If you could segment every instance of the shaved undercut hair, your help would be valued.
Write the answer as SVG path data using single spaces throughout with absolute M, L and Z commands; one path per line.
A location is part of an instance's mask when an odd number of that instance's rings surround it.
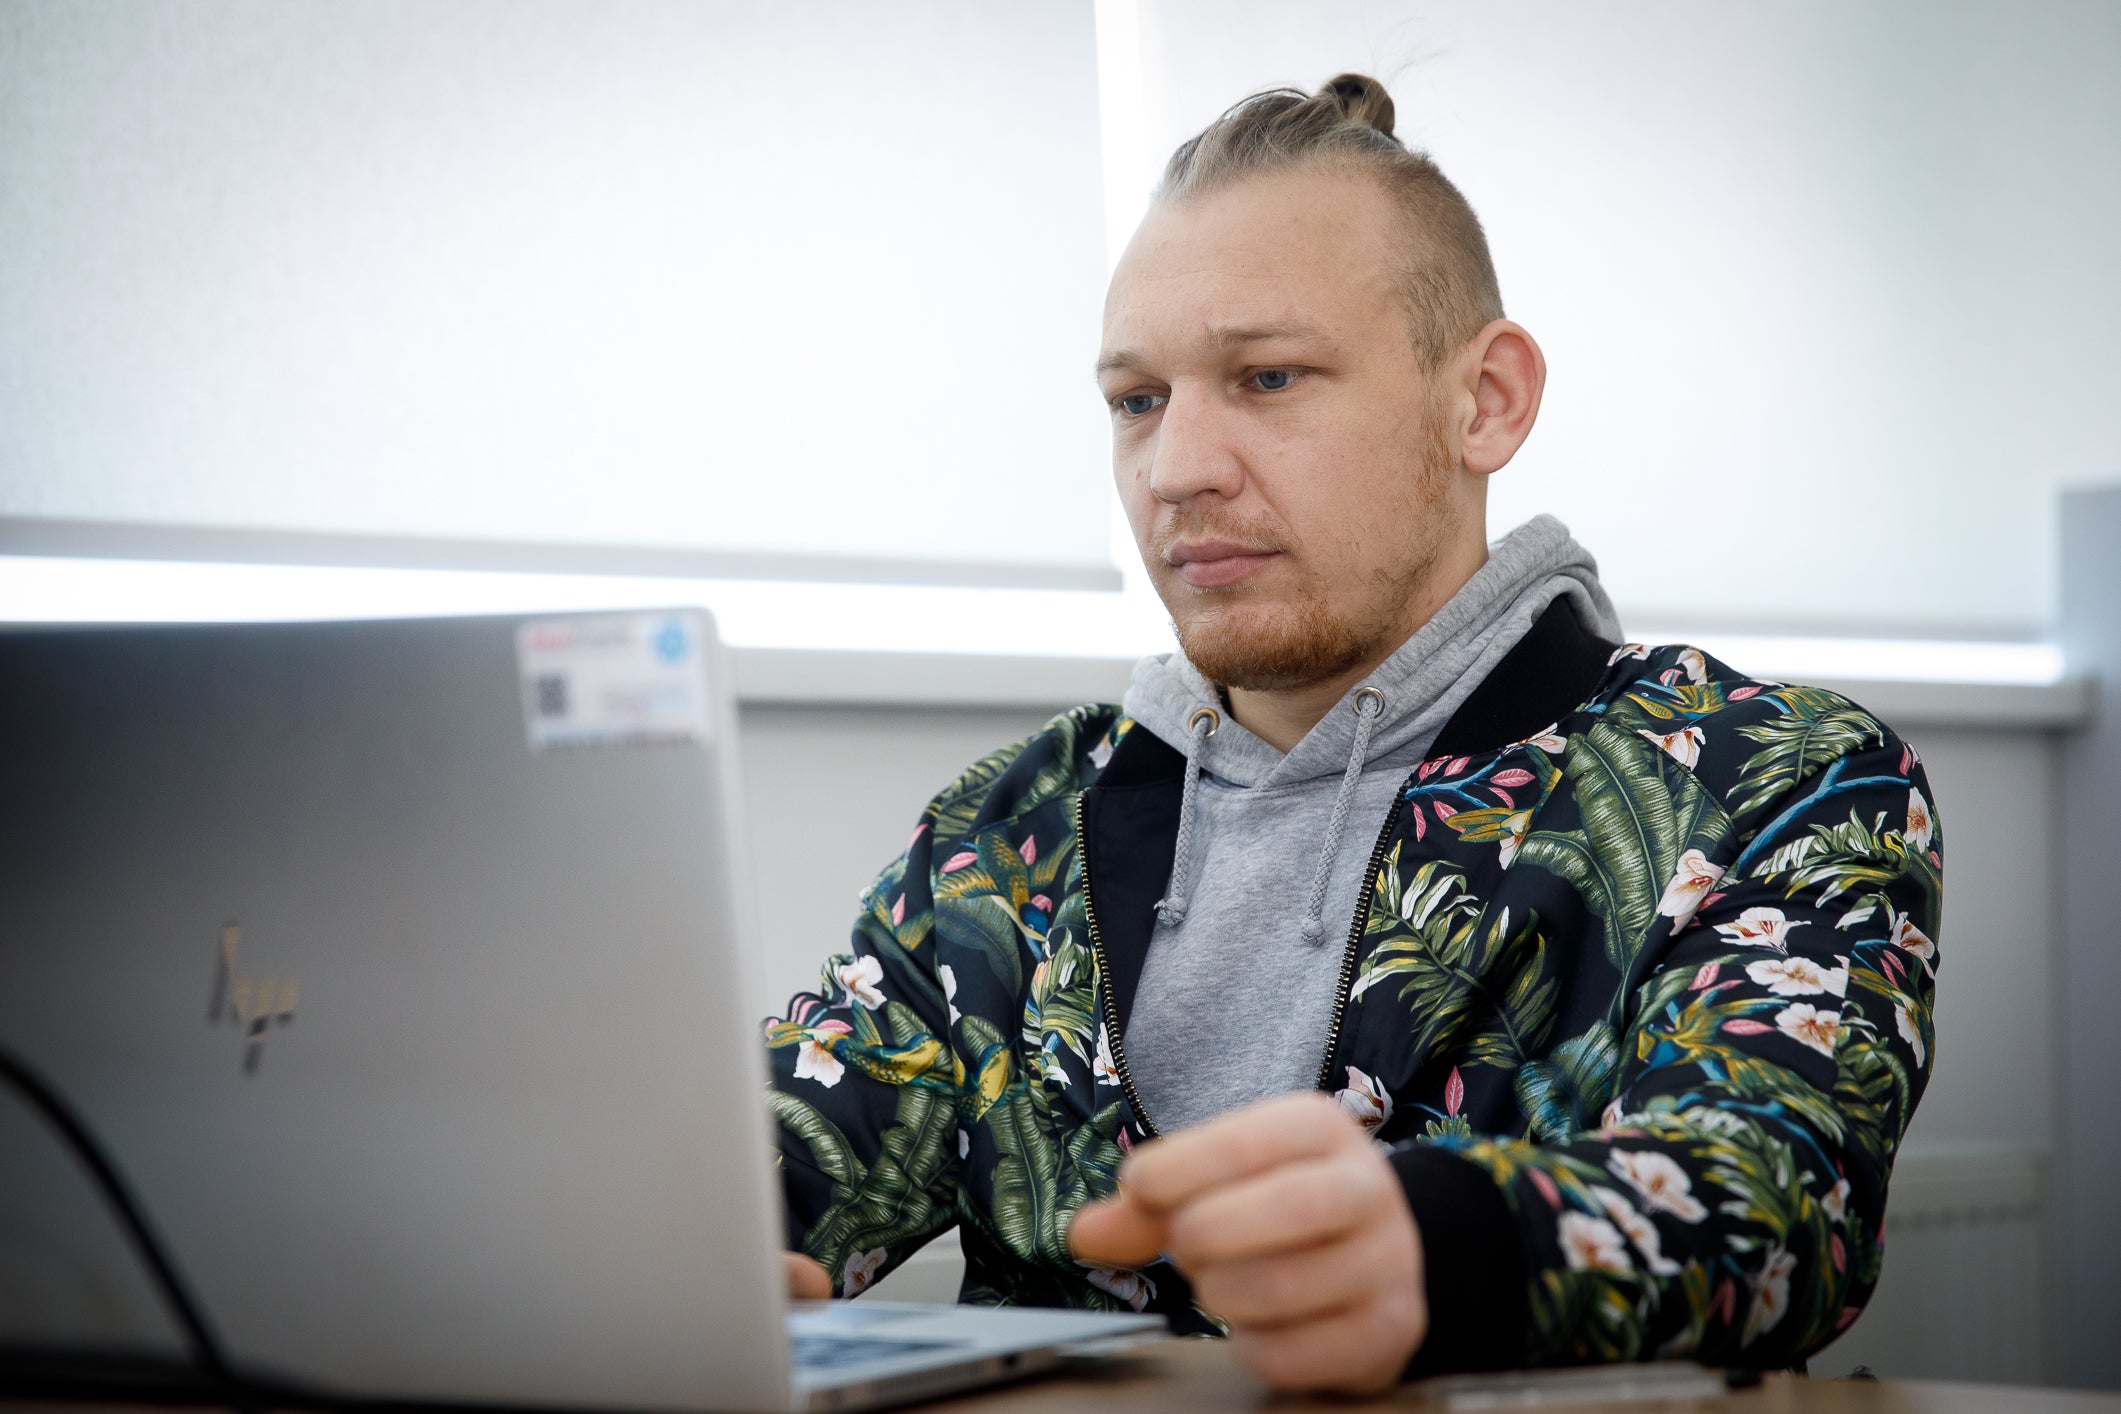
M 1242 100 L 1173 152 L 1154 196 L 1158 202 L 1184 203 L 1250 180 L 1313 164 L 1339 164 L 1374 179 L 1393 200 L 1402 215 L 1404 265 L 1398 274 L 1416 350 L 1425 368 L 1434 369 L 1504 311 L 1482 224 L 1465 198 L 1424 152 L 1412 150 L 1393 135 L 1395 108 L 1382 83 L 1363 75 L 1343 73 L 1309 96 L 1296 89 L 1270 89 Z

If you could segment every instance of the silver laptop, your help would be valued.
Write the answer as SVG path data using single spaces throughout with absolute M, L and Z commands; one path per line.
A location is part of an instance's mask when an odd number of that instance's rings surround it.
M 839 1302 L 791 1310 L 777 1256 L 783 1230 L 766 1117 L 730 680 L 705 613 L 665 611 L 613 615 L 296 625 L 0 631 L 0 1044 L 41 1075 L 94 1135 L 162 1237 L 172 1265 L 239 1375 L 330 1396 L 480 1404 L 640 1409 L 843 1408 L 913 1398 L 1053 1364 L 1084 1343 L 1157 1327 L 1155 1318 Z M 139 1251 L 50 1121 L 0 1086 L 0 1370 L 183 1370 L 195 1356 Z

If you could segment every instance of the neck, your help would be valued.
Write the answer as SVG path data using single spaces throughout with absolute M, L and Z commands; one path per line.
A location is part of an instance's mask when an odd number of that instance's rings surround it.
M 1488 560 L 1484 539 L 1476 539 L 1469 553 L 1455 564 L 1438 566 L 1439 571 L 1410 600 L 1399 631 L 1381 635 L 1382 645 L 1355 665 L 1332 677 L 1285 688 L 1258 690 L 1230 687 L 1227 692 L 1231 718 L 1285 756 L 1352 690 L 1409 641 Z

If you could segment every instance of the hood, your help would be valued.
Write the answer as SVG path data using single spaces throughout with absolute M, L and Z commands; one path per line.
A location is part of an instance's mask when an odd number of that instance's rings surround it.
M 1598 580 L 1595 561 L 1558 519 L 1542 513 L 1490 546 L 1487 561 L 1435 615 L 1342 700 L 1366 688 L 1382 693 L 1383 709 L 1371 726 L 1363 757 L 1370 762 L 1420 758 L 1464 695 L 1450 690 L 1476 665 L 1490 665 L 1499 652 L 1494 639 L 1513 625 L 1518 635 L 1556 598 L 1570 598 L 1583 622 L 1605 638 L 1622 638 L 1617 615 Z M 1334 709 L 1285 755 L 1225 715 L 1200 770 L 1243 788 L 1279 786 L 1347 771 L 1356 741 L 1357 713 Z M 1187 721 L 1201 706 L 1222 710 L 1221 694 L 1180 652 L 1141 659 L 1122 702 L 1125 713 L 1183 755 L 1195 754 Z

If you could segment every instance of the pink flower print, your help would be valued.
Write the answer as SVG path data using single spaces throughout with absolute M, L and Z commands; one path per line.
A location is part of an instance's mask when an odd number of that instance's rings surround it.
M 1023 864 L 1028 867 L 1036 861 L 1038 851 L 1035 836 L 1027 837 L 1020 852 L 1020 857 Z
M 946 874 L 958 871 L 977 862 L 978 855 L 972 851 L 963 851 L 952 856 L 942 867 L 941 872 Z

